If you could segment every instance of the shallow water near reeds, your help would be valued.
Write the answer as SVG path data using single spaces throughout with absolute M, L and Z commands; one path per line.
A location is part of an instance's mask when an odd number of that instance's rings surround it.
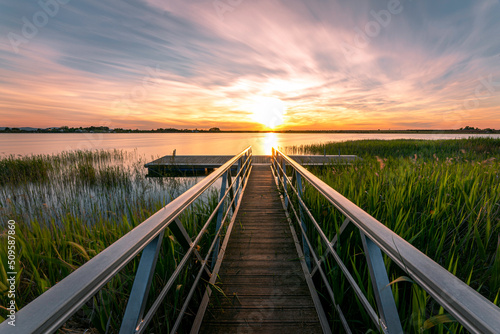
M 143 166 L 147 159 L 135 150 L 129 152 L 117 150 L 103 151 L 77 151 L 45 156 L 17 158 L 15 157 L 5 158 L 0 161 L 0 215 L 2 221 L 10 219 L 29 224 L 36 222 L 45 225 L 51 225 L 69 217 L 77 217 L 80 222 L 89 225 L 101 220 L 118 220 L 129 212 L 132 206 L 138 207 L 151 214 L 194 185 L 202 177 L 162 177 L 154 178 L 146 177 L 146 170 Z

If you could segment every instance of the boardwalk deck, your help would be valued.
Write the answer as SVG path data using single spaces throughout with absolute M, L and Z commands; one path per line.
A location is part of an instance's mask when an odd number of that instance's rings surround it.
M 169 170 L 173 171 L 177 170 L 182 171 L 199 171 L 207 169 L 209 170 L 217 168 L 221 166 L 233 157 L 229 155 L 183 155 L 175 156 L 171 155 L 169 156 L 165 156 L 148 163 L 144 165 L 149 171 L 151 175 Z M 310 166 L 314 165 L 337 164 L 342 164 L 351 163 L 357 159 L 361 159 L 354 155 L 291 155 L 290 157 L 302 165 Z M 263 155 L 255 155 L 252 157 L 254 165 L 265 164 L 270 165 L 271 156 Z
M 289 333 L 322 333 L 322 329 L 298 256 L 297 252 L 281 201 L 269 165 L 254 165 L 229 241 L 222 264 L 218 286 L 224 291 L 225 296 L 216 291 L 212 294 L 209 306 L 203 320 L 201 333 Z

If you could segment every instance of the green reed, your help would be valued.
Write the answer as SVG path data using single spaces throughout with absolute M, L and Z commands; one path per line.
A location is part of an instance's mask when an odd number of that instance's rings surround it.
M 19 310 L 117 240 L 195 183 L 197 178 L 145 178 L 144 158 L 129 152 L 115 151 L 84 151 L 66 152 L 56 155 L 44 155 L 16 158 L 11 156 L 0 159 L 0 216 L 2 220 L 2 244 L 6 245 L 6 224 L 9 219 L 16 220 L 18 256 L 17 294 L 16 302 Z M 114 333 L 118 331 L 140 258 L 136 258 L 131 262 L 65 324 L 64 328 L 82 332 L 89 329 L 103 333 Z M 185 253 L 167 229 L 164 237 L 148 301 L 150 305 Z M 180 276 L 172 292 L 168 295 L 150 326 L 152 330 L 171 326 L 170 322 L 185 298 L 185 289 L 194 281 L 193 272 L 200 266 L 193 260 Z M 197 234 L 216 204 L 217 198 L 214 190 L 208 190 L 204 197 L 196 201 L 179 217 L 191 236 Z M 0 317 L 7 316 L 7 248 L 2 246 L 0 250 Z M 214 231 L 212 229 L 203 238 L 199 251 L 202 255 Z
M 358 141 L 287 148 L 288 152 L 327 154 L 357 154 L 365 159 L 350 165 L 338 165 L 311 170 L 333 188 L 363 209 L 495 304 L 500 306 L 500 139 L 477 138 L 465 140 L 427 141 L 413 140 L 371 141 Z M 429 295 L 389 259 L 385 256 L 385 261 L 399 313 L 405 332 L 412 333 L 424 331 L 439 333 L 450 333 L 466 332 Z M 350 270 L 370 302 L 375 306 L 375 299 L 358 230 L 351 225 L 340 237 L 336 249 L 346 265 Z M 353 329 L 360 333 L 377 329 L 370 325 L 370 321 L 336 264 L 330 257 L 326 262 L 325 267 L 337 299 Z M 305 190 L 306 201 L 325 232 L 331 239 L 338 232 L 344 217 L 328 203 L 316 190 L 309 186 Z M 326 247 L 312 234 L 314 244 L 322 255 Z M 335 311 L 330 313 L 336 330 L 340 330 L 341 326 Z

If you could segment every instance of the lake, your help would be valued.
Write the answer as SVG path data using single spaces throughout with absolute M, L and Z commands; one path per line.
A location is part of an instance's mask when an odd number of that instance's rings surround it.
M 137 150 L 138 154 L 147 158 L 169 155 L 175 150 L 177 155 L 227 155 L 236 154 L 251 144 L 255 155 L 271 154 L 271 146 L 281 147 L 297 145 L 367 139 L 379 139 L 383 140 L 398 139 L 452 139 L 474 137 L 487 137 L 500 138 L 500 134 L 414 134 L 340 133 L 325 134 L 319 133 L 308 134 L 266 133 L 126 133 L 122 134 L 108 133 L 84 133 L 80 134 L 72 133 L 48 134 L 32 133 L 34 134 L 0 134 L 0 155 L 11 155 L 51 154 L 69 150 L 84 149 L 110 149 Z M 341 152 L 346 155 L 350 152 Z

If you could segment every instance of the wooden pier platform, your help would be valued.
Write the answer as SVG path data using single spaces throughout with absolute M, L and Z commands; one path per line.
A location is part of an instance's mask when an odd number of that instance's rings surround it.
M 169 155 L 155 160 L 144 165 L 148 170 L 150 175 L 157 173 L 172 171 L 179 171 L 183 172 L 190 171 L 197 172 L 216 169 L 221 166 L 234 156 L 228 155 Z M 291 155 L 289 156 L 303 166 L 319 166 L 327 164 L 342 164 L 351 163 L 359 158 L 354 155 Z M 270 166 L 271 156 L 267 155 L 253 155 L 253 165 L 265 164 Z
M 225 293 L 213 290 L 209 305 L 204 317 L 200 333 L 262 333 L 323 333 L 310 290 L 308 286 L 291 231 L 270 167 L 265 165 L 254 165 L 238 212 L 222 263 L 217 284 Z

